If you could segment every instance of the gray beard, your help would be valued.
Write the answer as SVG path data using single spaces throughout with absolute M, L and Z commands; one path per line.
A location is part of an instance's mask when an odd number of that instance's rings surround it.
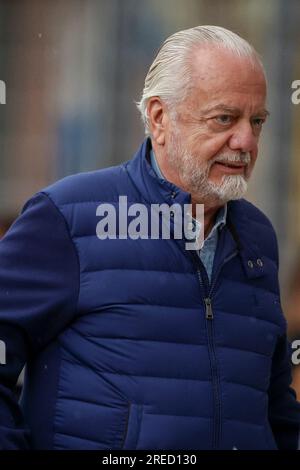
M 239 199 L 245 195 L 248 185 L 247 181 L 243 175 L 223 175 L 221 183 L 217 184 L 209 180 L 209 172 L 213 162 L 201 165 L 197 164 L 195 158 L 187 154 L 183 154 L 182 160 L 181 179 L 191 193 L 192 193 L 200 200 L 206 200 L 211 202 L 215 201 L 224 203 L 230 200 Z
M 168 159 L 169 163 L 179 174 L 185 190 L 193 194 L 197 201 L 209 204 L 218 203 L 225 203 L 230 200 L 239 199 L 245 195 L 248 186 L 247 179 L 242 175 L 223 175 L 221 182 L 219 184 L 209 181 L 209 175 L 210 169 L 216 158 L 209 162 L 199 164 L 196 158 L 186 152 L 181 152 L 180 145 L 178 145 L 177 139 L 172 138 L 170 151 L 168 154 Z M 245 161 L 248 161 L 245 155 Z

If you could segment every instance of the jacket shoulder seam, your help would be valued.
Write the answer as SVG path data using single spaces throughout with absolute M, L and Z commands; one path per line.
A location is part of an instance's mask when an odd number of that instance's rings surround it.
M 80 291 L 81 280 L 80 271 L 80 263 L 79 254 L 77 248 L 73 239 L 70 232 L 68 223 L 64 215 L 48 193 L 44 191 L 41 191 L 40 194 L 44 195 L 49 201 L 55 209 L 62 219 L 65 227 L 66 228 L 66 232 L 69 239 L 73 248 L 76 257 L 78 268 L 78 282 L 77 291 L 76 308 L 76 312 L 78 311 L 78 307 Z

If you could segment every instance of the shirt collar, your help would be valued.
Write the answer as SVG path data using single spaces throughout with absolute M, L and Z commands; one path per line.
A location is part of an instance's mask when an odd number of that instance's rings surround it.
M 153 149 L 150 150 L 150 155 L 151 165 L 158 177 L 162 179 L 165 179 L 160 169 L 155 155 Z

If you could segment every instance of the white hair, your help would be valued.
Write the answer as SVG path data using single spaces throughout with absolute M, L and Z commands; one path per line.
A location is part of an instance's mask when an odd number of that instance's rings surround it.
M 224 47 L 230 50 L 238 56 L 243 57 L 248 57 L 253 64 L 259 63 L 264 72 L 264 69 L 259 56 L 253 47 L 245 40 L 233 32 L 222 27 L 216 26 L 199 26 L 177 32 L 166 39 L 160 48 L 146 75 L 142 96 L 140 101 L 136 103 L 145 126 L 145 133 L 150 134 L 147 110 L 148 99 L 154 96 L 158 96 L 162 99 L 169 105 L 174 105 L 183 100 L 191 85 L 191 69 L 192 61 L 188 59 L 195 46 L 200 46 L 213 45 L 217 47 Z

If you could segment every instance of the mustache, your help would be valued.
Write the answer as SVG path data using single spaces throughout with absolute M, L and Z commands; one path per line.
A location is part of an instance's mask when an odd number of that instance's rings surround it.
M 229 155 L 225 154 L 217 156 L 213 159 L 212 163 L 219 162 L 231 163 L 232 162 L 244 164 L 249 164 L 251 160 L 250 154 L 248 153 L 243 152 L 243 153 Z

